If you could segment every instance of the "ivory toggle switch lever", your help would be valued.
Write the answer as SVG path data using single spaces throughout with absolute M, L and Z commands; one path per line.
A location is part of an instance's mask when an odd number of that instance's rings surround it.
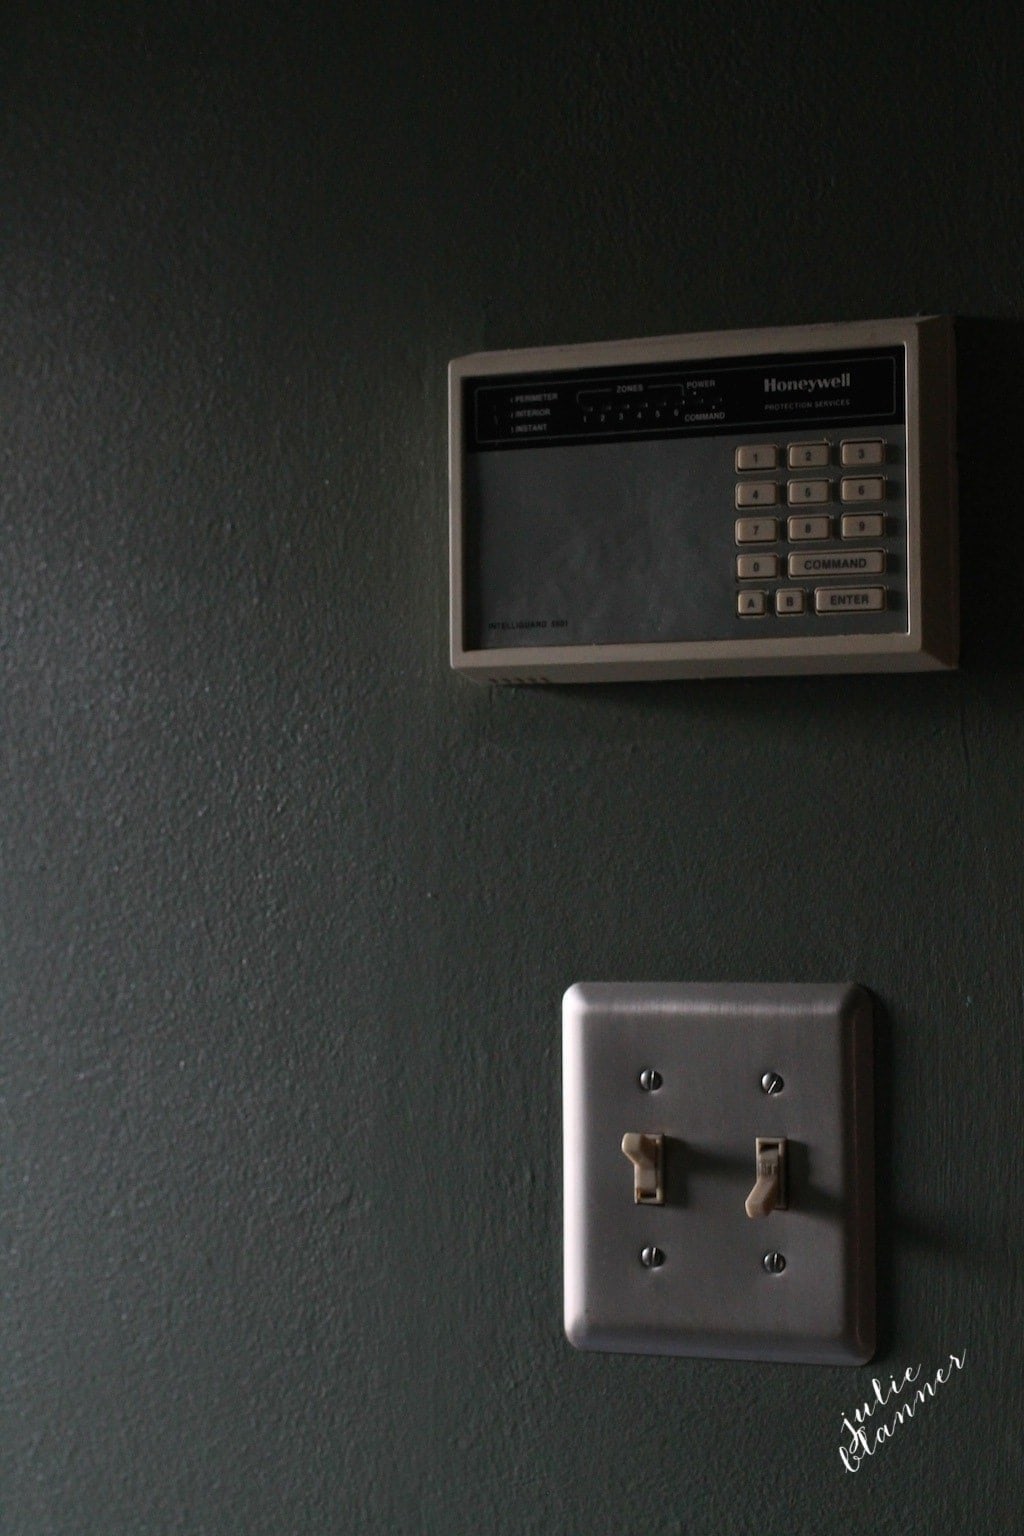
M 756 1182 L 745 1202 L 745 1210 L 748 1217 L 753 1218 L 767 1217 L 774 1209 L 786 1209 L 786 1138 L 765 1138 L 757 1137 L 755 1150 Z
M 662 1134 L 627 1133 L 622 1137 L 621 1150 L 634 1166 L 634 1199 L 637 1204 L 643 1203 L 660 1205 L 664 1203 L 662 1139 Z

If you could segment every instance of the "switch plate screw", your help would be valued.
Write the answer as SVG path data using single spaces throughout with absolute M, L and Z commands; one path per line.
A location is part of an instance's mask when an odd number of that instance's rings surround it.
M 655 1245 L 648 1245 L 643 1248 L 640 1255 L 641 1263 L 647 1268 L 653 1268 L 660 1267 L 665 1261 L 665 1253 Z
M 763 1267 L 766 1272 L 773 1274 L 779 1274 L 784 1271 L 786 1264 L 786 1259 L 779 1251 L 773 1251 L 765 1254 L 762 1261 Z
M 638 1079 L 641 1089 L 646 1092 L 657 1091 L 662 1086 L 663 1080 L 662 1076 L 656 1069 L 649 1067 L 642 1070 Z
M 761 1077 L 761 1086 L 764 1092 L 769 1095 L 775 1095 L 782 1091 L 784 1085 L 784 1081 L 778 1073 L 772 1071 L 768 1071 Z

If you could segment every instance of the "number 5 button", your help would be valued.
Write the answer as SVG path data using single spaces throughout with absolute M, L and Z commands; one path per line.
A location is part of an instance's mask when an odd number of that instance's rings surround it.
M 829 480 L 809 480 L 791 480 L 788 484 L 788 501 L 790 506 L 822 504 L 829 501 Z

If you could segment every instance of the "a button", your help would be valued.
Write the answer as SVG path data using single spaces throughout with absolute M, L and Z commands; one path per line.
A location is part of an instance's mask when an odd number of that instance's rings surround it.
M 817 576 L 871 575 L 880 574 L 885 571 L 885 555 L 883 551 L 845 551 L 790 555 L 788 561 L 788 575 L 795 579 Z
M 773 553 L 762 555 L 741 555 L 736 558 L 736 574 L 738 579 L 769 579 L 778 577 L 779 557 Z
M 739 508 L 777 505 L 779 485 L 772 482 L 740 482 L 735 487 L 735 505 Z
M 841 534 L 843 539 L 848 539 L 869 537 L 876 538 L 884 536 L 885 519 L 883 515 L 878 513 L 858 514 L 844 514 L 841 519 Z
M 790 506 L 822 504 L 829 502 L 829 482 L 825 480 L 793 480 L 788 483 L 787 493 Z
M 885 444 L 880 440 L 855 440 L 842 442 L 840 449 L 840 464 L 845 467 L 859 466 L 868 467 L 884 464 L 885 459 Z
M 742 518 L 735 521 L 735 539 L 738 544 L 757 543 L 771 543 L 779 538 L 779 524 L 777 519 L 770 517 L 760 519 Z
M 761 617 L 767 614 L 767 594 L 762 591 L 746 591 L 740 593 L 737 599 L 737 612 L 740 617 Z
M 841 501 L 845 503 L 862 502 L 860 503 L 879 502 L 885 499 L 885 480 L 880 477 L 870 477 L 868 478 L 843 478 L 841 482 Z
M 831 532 L 831 518 L 825 514 L 806 517 L 790 516 L 787 523 L 788 539 L 793 542 L 827 540 Z
M 801 589 L 785 588 L 776 590 L 775 599 L 776 613 L 780 616 L 792 616 L 804 614 L 806 606 L 806 593 Z
M 886 605 L 886 596 L 885 589 L 880 587 L 864 587 L 862 588 L 819 588 L 815 590 L 815 611 L 819 614 L 841 614 L 851 612 L 875 612 L 884 610 Z
M 738 472 L 778 468 L 779 450 L 775 445 L 745 445 L 737 448 L 735 452 L 735 467 Z
M 823 442 L 789 444 L 787 457 L 789 469 L 826 467 L 830 460 L 830 445 Z

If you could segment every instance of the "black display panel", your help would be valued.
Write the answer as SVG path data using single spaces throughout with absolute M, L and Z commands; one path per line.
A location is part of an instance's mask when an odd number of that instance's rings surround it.
M 697 437 L 869 421 L 882 426 L 904 420 L 904 348 L 896 347 L 685 363 L 645 364 L 529 373 L 497 380 L 467 379 L 464 385 L 464 444 L 468 453 L 683 437 Z

